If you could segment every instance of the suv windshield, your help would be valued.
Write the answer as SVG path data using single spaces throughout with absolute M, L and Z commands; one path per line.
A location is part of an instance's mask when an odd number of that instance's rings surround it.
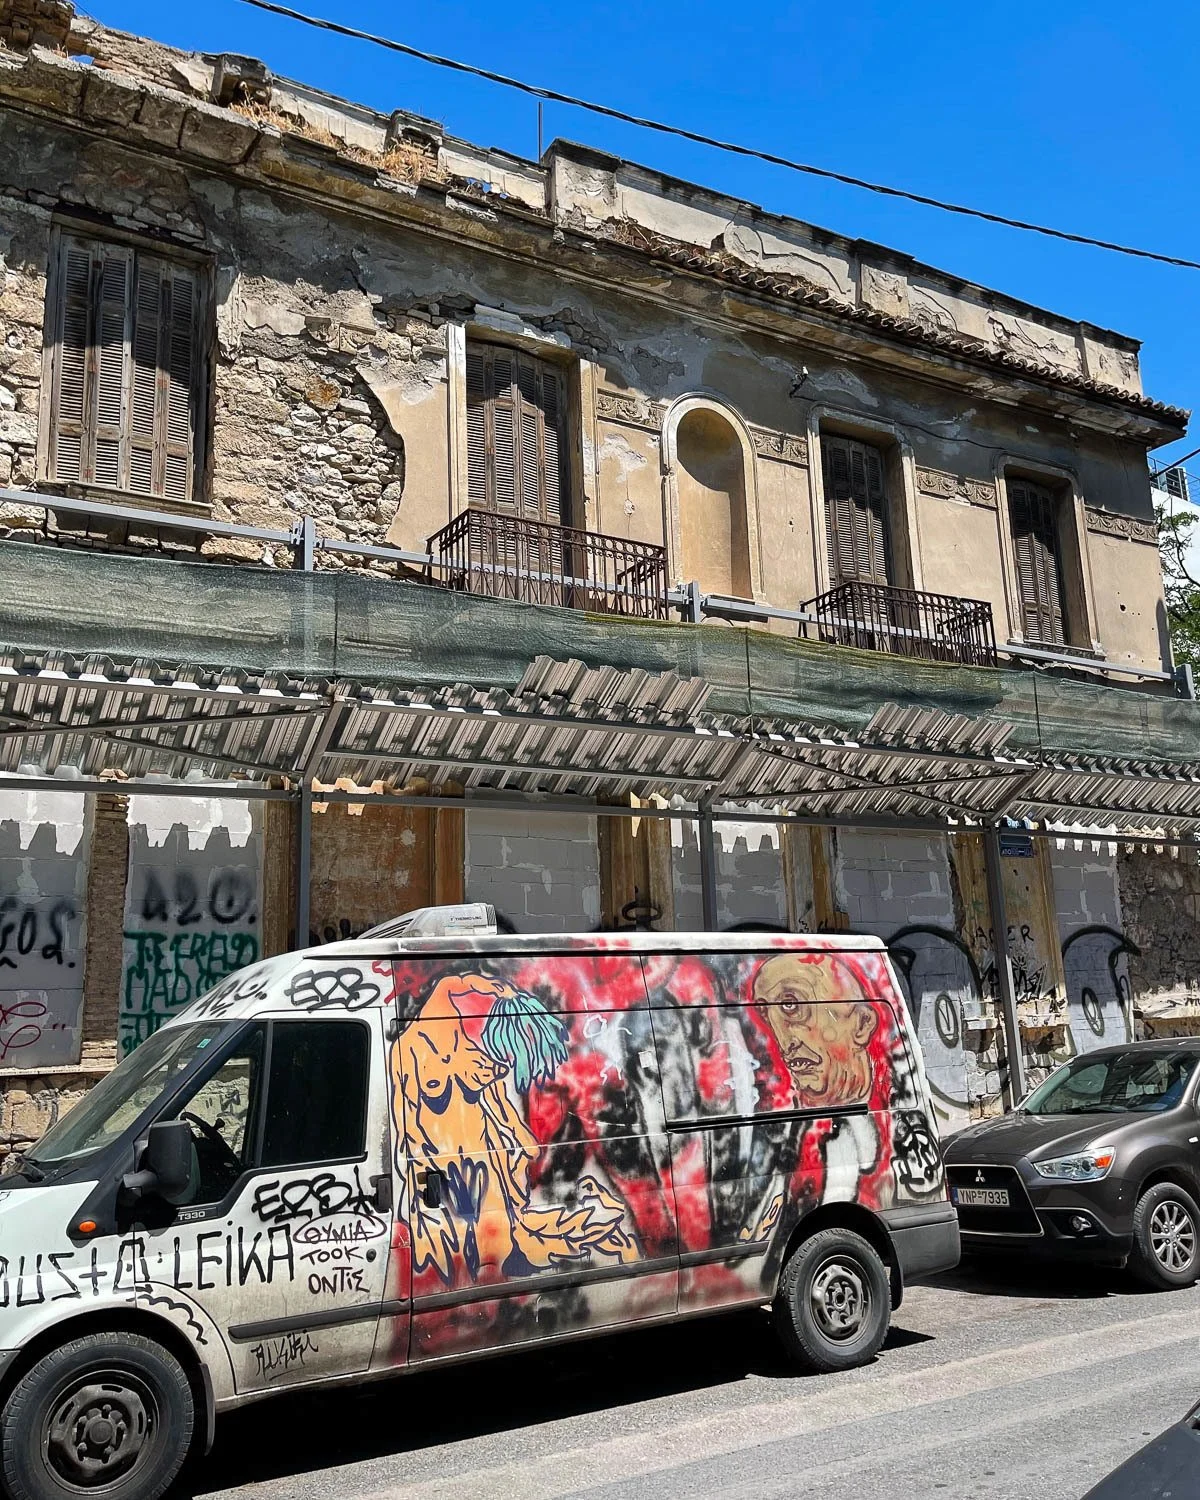
M 1060 1115 L 1104 1112 L 1163 1111 L 1179 1105 L 1198 1059 L 1196 1053 L 1171 1049 L 1138 1051 L 1077 1057 L 1035 1089 L 1021 1108 L 1032 1115 Z
M 113 1143 L 182 1074 L 225 1028 L 219 1022 L 167 1028 L 152 1035 L 89 1092 L 75 1108 L 48 1131 L 24 1159 L 36 1165 L 45 1166 L 92 1153 Z

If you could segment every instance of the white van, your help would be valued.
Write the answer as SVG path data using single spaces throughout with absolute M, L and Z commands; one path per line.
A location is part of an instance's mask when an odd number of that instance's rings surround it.
M 14 1500 L 55 1500 L 84 1493 L 121 1500 L 154 1500 L 167 1489 L 191 1448 L 211 1441 L 216 1413 L 282 1389 L 406 1371 L 515 1346 L 756 1304 L 771 1304 L 785 1346 L 808 1369 L 841 1370 L 873 1358 L 908 1279 L 955 1265 L 960 1249 L 922 1067 L 902 995 L 878 940 L 846 937 L 629 933 L 569 937 L 497 936 L 489 907 L 428 909 L 351 941 L 268 960 L 236 973 L 143 1043 L 0 1181 L 0 1439 L 4 1481 Z

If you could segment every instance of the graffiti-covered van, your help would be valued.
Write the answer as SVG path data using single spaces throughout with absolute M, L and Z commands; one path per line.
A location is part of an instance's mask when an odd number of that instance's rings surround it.
M 44 1137 L 0 1185 L 0 1431 L 5 1483 L 16 1500 L 90 1492 L 151 1500 L 167 1489 L 191 1446 L 209 1442 L 216 1413 L 280 1389 L 394 1373 L 509 1348 L 766 1303 L 796 1364 L 830 1372 L 873 1359 L 907 1280 L 955 1265 L 959 1251 L 920 1055 L 888 956 L 876 939 L 801 935 L 620 933 L 561 937 L 497 935 L 490 908 L 464 906 L 415 913 L 355 940 L 261 962 L 232 975 L 148 1038 Z

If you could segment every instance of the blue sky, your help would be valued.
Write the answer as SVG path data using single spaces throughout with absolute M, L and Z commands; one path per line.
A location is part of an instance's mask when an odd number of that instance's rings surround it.
M 854 6 L 792 4 L 766 9 L 705 0 L 660 0 L 654 5 L 527 0 L 521 5 L 439 3 L 404 6 L 377 0 L 291 0 L 299 8 L 570 93 L 871 179 L 1104 238 L 1200 259 L 1200 211 L 1193 182 L 1200 110 L 1195 64 L 1200 41 L 1200 6 L 1133 7 L 1115 0 L 1012 0 L 1006 4 L 858 0 Z M 1057 311 L 1141 338 L 1143 375 L 1148 394 L 1187 407 L 1200 407 L 1197 319 L 1200 274 L 994 227 L 744 160 L 549 103 L 545 134 L 580 140 L 781 212 L 901 249 L 924 261 Z M 249 52 L 278 72 L 388 111 L 401 106 L 442 121 L 452 133 L 529 156 L 536 155 L 536 105 L 527 97 L 223 0 L 165 7 L 158 0 L 95 0 L 80 5 L 106 22 L 191 49 Z M 1191 439 L 1165 452 L 1180 455 L 1200 443 L 1200 423 Z

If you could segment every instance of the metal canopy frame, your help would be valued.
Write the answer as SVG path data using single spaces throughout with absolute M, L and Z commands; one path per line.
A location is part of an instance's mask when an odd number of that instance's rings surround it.
M 716 921 L 716 822 L 738 821 L 946 833 L 985 833 L 991 866 L 994 831 L 1007 820 L 1026 824 L 1033 835 L 1200 847 L 1200 763 L 1166 764 L 1072 755 L 1045 756 L 1010 752 L 1011 724 L 885 704 L 856 736 L 816 724 L 718 716 L 705 708 L 710 689 L 703 680 L 536 658 L 513 690 L 454 684 L 422 689 L 171 666 L 149 661 L 0 652 L 0 787 L 292 801 L 297 807 L 295 922 L 300 942 L 308 932 L 313 801 L 459 809 L 481 806 L 609 817 L 670 818 L 697 824 L 705 920 Z M 323 790 L 345 777 L 356 790 Z
M 210 795 L 253 797 L 269 786 L 294 795 L 300 786 L 348 777 L 358 786 L 453 783 L 466 794 L 507 795 L 535 809 L 548 797 L 580 805 L 654 795 L 743 816 L 767 805 L 777 821 L 802 816 L 833 824 L 859 824 L 869 818 L 929 827 L 982 827 L 1007 818 L 1032 822 L 1067 819 L 1085 836 L 1158 841 L 1200 831 L 1200 761 L 1173 764 L 1080 755 L 1040 755 L 1009 751 L 1012 725 L 885 704 L 856 736 L 818 725 L 714 714 L 706 708 L 709 684 L 671 672 L 652 674 L 537 657 L 513 690 L 456 684 L 417 689 L 133 662 L 0 652 L 0 775 L 8 785 L 206 784 Z

